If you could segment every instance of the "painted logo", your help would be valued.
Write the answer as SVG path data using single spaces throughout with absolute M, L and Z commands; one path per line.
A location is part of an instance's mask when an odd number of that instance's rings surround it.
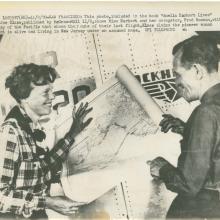
M 164 70 L 158 71 L 155 72 L 145 73 L 141 75 L 135 75 L 138 80 L 150 95 L 154 98 L 155 98 L 168 102 L 173 102 L 179 98 L 178 94 L 177 93 L 175 82 L 175 78 L 173 74 L 172 70 L 168 69 Z

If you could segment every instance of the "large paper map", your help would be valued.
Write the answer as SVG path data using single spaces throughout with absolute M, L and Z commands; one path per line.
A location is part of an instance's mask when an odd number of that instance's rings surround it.
M 157 128 L 154 123 L 142 109 L 135 100 L 131 97 L 126 89 L 115 77 L 113 77 L 100 88 L 89 96 L 83 101 L 88 101 L 89 105 L 93 107 L 93 112 L 89 115 L 94 118 L 90 125 L 77 139 L 70 152 L 66 163 L 67 167 L 67 175 L 75 174 L 75 173 L 88 171 L 96 169 L 101 169 L 113 163 L 118 162 L 117 156 L 119 152 L 123 147 L 123 143 L 128 135 L 145 136 L 156 132 Z M 67 124 L 65 122 L 57 129 L 63 131 L 63 126 Z
M 158 126 L 147 113 L 149 109 L 157 110 L 151 106 L 154 105 L 159 108 L 152 98 L 152 102 L 146 99 L 139 106 L 140 101 L 136 101 L 141 97 L 141 85 L 136 81 L 137 87 L 134 86 L 136 80 L 129 70 L 128 74 L 131 78 L 127 77 L 127 72 L 125 75 L 125 82 L 130 82 L 129 86 L 125 85 L 120 78 L 113 77 L 96 90 L 90 95 L 84 99 L 93 109 L 89 117 L 93 117 L 93 121 L 86 130 L 81 133 L 77 138 L 69 153 L 68 157 L 64 165 L 62 175 L 62 184 L 66 195 L 72 199 L 78 201 L 83 201 L 89 203 L 95 200 L 111 189 L 116 186 L 121 182 L 128 180 L 132 183 L 133 178 L 137 178 L 135 172 L 145 169 L 146 160 L 151 159 L 156 156 L 159 148 L 160 155 L 167 151 L 168 147 L 163 147 L 160 140 L 163 138 L 163 146 L 165 143 L 172 144 L 158 132 Z M 59 134 L 64 132 L 70 126 L 71 122 L 70 118 L 65 118 L 58 126 L 57 130 Z M 149 179 L 148 173 L 147 169 L 141 177 Z M 146 186 L 144 179 L 143 184 L 145 190 Z M 145 213 L 143 208 L 140 213 Z M 136 96 L 133 94 L 138 90 Z M 146 198 L 143 203 L 148 202 Z M 147 105 L 147 110 L 143 107 Z M 123 209 L 120 204 L 120 210 Z M 130 90 L 126 88 L 130 86 Z M 157 115 L 155 111 L 152 112 Z

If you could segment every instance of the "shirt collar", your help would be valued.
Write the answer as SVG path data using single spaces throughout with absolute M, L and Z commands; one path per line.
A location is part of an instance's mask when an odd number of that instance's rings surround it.
M 201 99 L 201 103 L 205 103 L 210 102 L 216 98 L 213 98 L 217 95 L 219 95 L 220 97 L 220 83 L 216 84 L 208 89 L 204 94 Z
M 40 117 L 34 113 L 30 108 L 30 110 L 28 109 L 25 110 L 23 107 L 19 106 L 21 112 L 24 116 L 25 117 L 30 119 L 35 125 L 39 123 L 39 121 Z

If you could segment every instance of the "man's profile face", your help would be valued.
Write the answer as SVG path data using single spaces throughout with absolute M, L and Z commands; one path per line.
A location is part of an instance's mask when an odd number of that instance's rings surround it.
M 181 57 L 182 53 L 183 52 L 179 51 L 174 55 L 173 64 L 173 72 L 176 78 L 175 81 L 177 89 L 179 95 L 189 102 L 193 101 L 198 100 L 198 91 L 197 89 L 198 85 L 198 81 L 194 67 L 189 68 L 189 69 L 183 66 L 181 62 Z
M 54 98 L 54 96 L 52 90 L 52 84 L 46 84 L 48 85 L 37 86 L 33 85 L 33 89 L 31 91 L 29 96 L 26 100 L 26 101 L 33 112 L 34 112 L 39 116 L 47 115 L 51 113 L 52 107 L 52 101 Z

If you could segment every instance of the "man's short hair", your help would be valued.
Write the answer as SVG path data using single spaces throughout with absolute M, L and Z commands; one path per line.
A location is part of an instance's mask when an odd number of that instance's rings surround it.
M 181 42 L 174 46 L 172 53 L 174 55 L 179 51 L 183 52 L 182 53 L 180 59 L 181 63 L 185 68 L 189 69 L 192 65 L 196 63 L 202 65 L 207 69 L 208 73 L 210 73 L 214 71 L 218 71 L 218 66 L 220 55 L 219 49 L 218 49 L 216 40 L 212 38 L 201 36 L 192 36 L 192 37 L 185 40 Z
M 54 82 L 57 76 L 57 73 L 55 69 L 49 66 L 45 65 L 37 65 L 33 63 L 29 63 L 31 64 L 26 64 L 20 65 L 15 67 L 10 75 L 6 79 L 5 83 L 5 87 L 10 89 L 9 90 L 10 94 L 14 97 L 17 102 L 20 102 L 21 99 L 23 99 L 27 98 L 30 94 L 30 93 L 33 88 L 31 84 L 33 83 L 33 84 L 37 86 L 44 85 Z

